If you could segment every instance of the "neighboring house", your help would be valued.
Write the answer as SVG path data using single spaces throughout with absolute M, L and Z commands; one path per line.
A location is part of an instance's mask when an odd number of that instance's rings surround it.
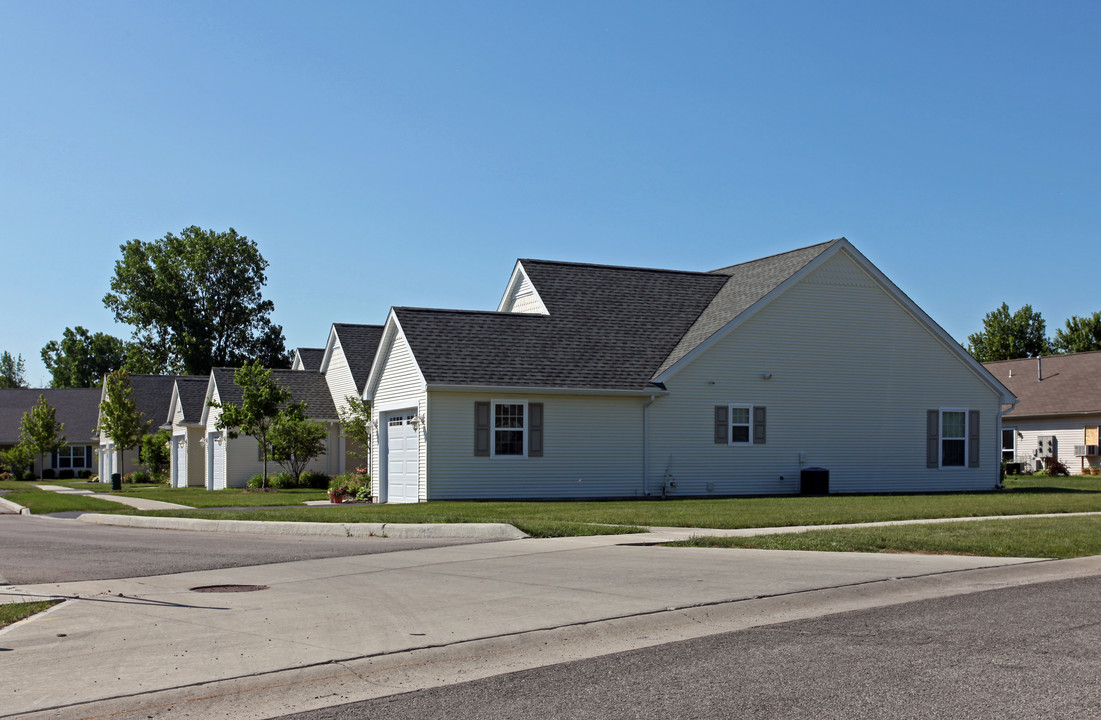
M 319 369 L 326 379 L 334 406 L 340 412 L 348 409 L 347 397 L 362 397 L 368 377 L 384 328 L 380 325 L 334 323 L 331 328 Z M 354 466 L 356 448 L 342 435 L 339 442 L 337 473 L 344 473 Z
M 1057 459 L 1073 473 L 1081 473 L 1084 468 L 1097 468 L 1101 459 L 1101 351 L 984 363 L 985 367 L 1019 398 L 1017 406 L 1003 418 L 1001 437 L 1002 456 L 1007 463 L 1020 463 L 1022 471 L 1040 470 L 1048 459 Z
M 12 388 L 0 390 L 0 450 L 6 450 L 19 442 L 23 416 L 37 403 L 40 396 L 44 396 L 49 404 L 54 407 L 56 420 L 64 425 L 62 432 L 66 439 L 67 444 L 51 456 L 46 458 L 46 468 L 42 468 L 42 458 L 35 456 L 34 471 L 40 478 L 44 469 L 52 469 L 56 474 L 66 471 L 72 471 L 74 476 L 95 472 L 95 449 L 97 445 L 97 425 L 101 390 L 97 388 L 62 388 L 42 389 Z
M 325 348 L 297 348 L 295 354 L 291 369 L 296 370 L 300 370 L 319 371 L 325 352 Z
M 998 484 L 1000 415 L 1015 397 L 844 238 L 708 273 L 527 260 L 518 261 L 496 312 L 391 308 L 363 395 L 376 411 L 375 495 L 382 501 L 407 502 L 442 499 L 703 496 L 800 493 L 802 470 L 826 468 L 831 493 L 985 490 Z
M 209 376 L 180 376 L 175 379 L 168 406 L 167 423 L 161 427 L 171 431 L 170 463 L 170 483 L 172 487 L 205 487 L 205 472 L 203 439 L 205 426 L 201 423 Z
M 132 390 L 131 397 L 142 416 L 143 422 L 148 422 L 148 432 L 153 433 L 159 431 L 175 385 L 176 375 L 154 375 L 130 374 L 130 381 Z M 100 431 L 99 436 L 99 476 L 101 482 L 110 482 L 110 476 L 114 473 L 127 474 L 142 469 L 139 460 L 139 447 L 130 448 L 124 452 L 116 448 L 113 441 Z M 106 399 L 106 384 L 98 390 L 100 404 Z
M 221 413 L 220 408 L 211 407 L 208 403 L 213 400 L 221 404 L 241 404 L 243 390 L 234 382 L 235 370 L 231 368 L 213 368 L 204 395 L 201 420 L 204 436 L 201 442 L 203 448 L 204 482 L 207 489 L 215 490 L 230 487 L 245 487 L 252 476 L 263 472 L 263 454 L 259 443 L 252 437 L 243 434 L 230 439 L 225 431 L 217 429 L 216 422 Z M 272 369 L 274 380 L 292 393 L 293 400 L 307 402 L 307 417 L 327 425 L 326 451 L 308 465 L 306 469 L 331 474 L 337 474 L 334 448 L 339 444 L 339 423 L 325 378 L 320 372 Z M 269 459 L 269 475 L 279 471 L 279 466 Z

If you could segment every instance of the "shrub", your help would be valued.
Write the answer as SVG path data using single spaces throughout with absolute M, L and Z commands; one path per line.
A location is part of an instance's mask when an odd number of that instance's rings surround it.
M 281 490 L 293 488 L 297 486 L 298 482 L 297 478 L 288 472 L 281 472 L 269 477 L 269 485 L 273 488 Z
M 22 472 L 20 479 L 24 481 L 34 481 L 38 479 L 35 473 L 31 470 L 27 470 Z
M 75 472 L 71 469 L 60 469 L 57 474 L 58 479 L 63 479 L 61 480 L 69 479 L 73 479 L 75 476 Z
M 329 487 L 330 479 L 328 475 L 315 471 L 305 471 L 300 475 L 298 486 L 303 488 L 318 489 L 326 489 Z
M 56 474 L 54 469 L 50 468 L 45 468 L 42 472 L 41 476 L 43 480 L 52 479 L 56 479 Z
M 93 476 L 92 470 L 84 469 L 77 474 L 80 479 L 90 479 L 94 477 L 98 480 L 98 476 Z
M 7 472 L 8 471 L 0 472 L 0 482 L 9 481 L 13 479 L 11 473 Z
M 89 473 L 86 477 L 82 473 L 82 477 L 85 477 L 91 482 L 99 482 L 99 474 L 93 474 L 89 471 L 84 471 Z
M 247 488 L 258 489 L 262 488 L 264 479 L 262 474 L 257 474 L 253 475 L 246 483 Z
M 149 483 L 153 482 L 151 475 L 147 472 L 143 471 L 136 471 L 131 473 L 124 478 L 124 482 L 129 483 Z

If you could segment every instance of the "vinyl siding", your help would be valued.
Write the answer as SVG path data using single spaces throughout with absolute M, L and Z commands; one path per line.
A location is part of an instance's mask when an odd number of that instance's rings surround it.
M 1056 451 L 1058 460 L 1064 464 L 1072 474 L 1081 474 L 1084 459 L 1074 455 L 1075 445 L 1085 445 L 1085 426 L 1101 426 L 1101 415 L 1054 418 L 1013 419 L 1011 414 L 1003 417 L 1003 427 L 1014 428 L 1018 433 L 1016 449 L 1016 462 L 1024 463 L 1028 467 L 1034 468 L 1034 451 L 1037 447 L 1039 436 L 1056 435 Z M 1095 467 L 1098 463 L 1098 457 L 1087 459 Z
M 1000 397 L 969 366 L 904 309 L 844 253 L 839 253 L 716 343 L 667 381 L 669 394 L 651 406 L 650 487 L 659 489 L 665 476 L 676 481 L 675 495 L 798 493 L 802 468 L 828 468 L 831 492 L 938 491 L 992 488 L 998 479 L 1000 457 L 997 432 Z M 926 469 L 926 409 L 963 408 L 981 411 L 980 468 Z M 767 407 L 767 443 L 737 446 L 714 443 L 714 405 L 729 403 Z
M 371 488 L 377 502 L 385 482 L 385 474 L 381 465 L 385 463 L 386 453 L 385 436 L 387 413 L 400 410 L 415 409 L 420 415 L 428 415 L 428 402 L 424 381 L 413 355 L 403 334 L 397 333 L 380 369 L 379 379 L 371 403 L 378 422 L 373 438 L 373 447 L 378 450 L 372 453 L 371 474 L 376 481 Z M 426 447 L 425 432 L 422 426 L 419 443 L 419 485 L 418 496 L 420 501 L 427 500 L 428 463 L 426 459 Z
M 430 482 L 427 499 L 558 498 L 632 497 L 642 495 L 642 464 L 643 404 L 649 398 L 518 394 L 502 393 L 454 393 L 437 391 L 430 394 L 431 413 L 427 429 Z M 536 458 L 474 457 L 474 402 L 478 401 L 512 400 L 544 403 L 544 456 Z
M 548 315 L 547 309 L 540 299 L 527 275 L 522 273 L 521 281 L 506 302 L 502 304 L 501 310 L 505 312 Z
M 339 340 L 337 340 L 325 375 L 325 379 L 333 400 L 334 404 L 338 411 L 348 409 L 346 397 L 351 396 L 359 397 L 359 391 L 355 384 L 353 376 L 341 347 Z

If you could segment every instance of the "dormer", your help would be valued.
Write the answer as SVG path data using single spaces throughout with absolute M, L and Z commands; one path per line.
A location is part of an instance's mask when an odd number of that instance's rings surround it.
M 518 260 L 498 308 L 498 312 L 550 315 L 538 292 L 524 270 L 522 262 Z

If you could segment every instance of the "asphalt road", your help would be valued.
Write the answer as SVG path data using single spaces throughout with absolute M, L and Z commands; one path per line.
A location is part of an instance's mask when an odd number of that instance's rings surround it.
M 608 720 L 635 718 L 780 718 L 826 720 L 833 718 L 1015 718 L 1078 719 L 1101 717 L 1101 578 L 1086 578 L 938 599 L 752 629 L 494 677 L 488 679 L 286 716 L 295 720 L 465 718 L 558 718 Z
M 0 584 L 31 584 L 140 577 L 192 571 L 266 564 L 321 558 L 360 555 L 482 542 L 478 540 L 446 539 L 340 538 L 207 533 L 105 526 L 82 523 L 76 520 L 37 516 L 0 514 Z

